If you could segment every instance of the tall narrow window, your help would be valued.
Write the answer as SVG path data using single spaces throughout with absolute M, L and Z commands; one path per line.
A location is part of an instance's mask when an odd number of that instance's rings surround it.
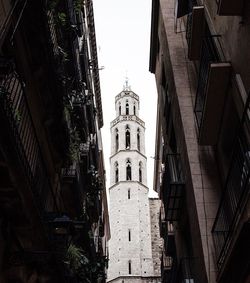
M 117 128 L 115 131 L 115 147 L 116 153 L 118 151 L 119 147 L 119 132 Z
M 140 162 L 139 165 L 139 182 L 142 182 L 142 162 Z
M 136 107 L 134 103 L 133 107 L 134 115 L 136 115 Z
M 128 233 L 128 240 L 131 241 L 131 230 L 129 228 Z
M 129 115 L 129 104 L 127 99 L 126 102 L 126 115 Z
M 128 264 L 128 273 L 131 274 L 131 261 L 129 259 Z
M 117 183 L 119 180 L 119 173 L 118 162 L 116 162 L 115 165 L 115 182 Z
M 128 189 L 128 198 L 129 200 L 131 196 L 130 189 Z
M 130 129 L 128 125 L 126 126 L 125 135 L 126 149 L 130 149 Z
M 121 115 L 121 103 L 119 103 L 119 115 Z
M 130 160 L 127 160 L 126 165 L 126 180 L 131 180 L 132 179 L 131 176 L 132 175 L 131 168 L 131 164 Z
M 137 132 L 137 147 L 140 152 L 140 130 L 138 127 Z

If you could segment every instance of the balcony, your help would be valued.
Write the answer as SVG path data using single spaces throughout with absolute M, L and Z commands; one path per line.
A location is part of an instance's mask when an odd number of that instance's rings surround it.
M 234 16 L 238 15 L 238 16 L 242 15 L 244 7 L 244 0 L 217 0 L 218 10 L 218 14 L 222 16 Z
M 2 132 L 1 139 L 2 146 L 8 158 L 9 169 L 13 175 L 20 176 L 32 192 L 35 198 L 37 206 L 41 215 L 43 215 L 47 205 L 47 201 L 49 197 L 54 201 L 52 189 L 50 185 L 49 180 L 39 144 L 28 105 L 26 98 L 24 84 L 15 69 L 14 63 L 12 61 L 1 59 L 0 64 L 0 104 L 1 128 Z
M 174 233 L 173 224 L 172 224 L 169 222 L 167 222 L 167 231 L 166 235 L 164 239 L 164 244 L 165 254 L 169 256 L 174 256 L 176 253 L 176 249 Z
M 165 171 L 163 175 L 161 194 L 165 209 L 165 219 L 168 221 L 176 221 L 179 219 L 179 215 L 182 205 L 184 194 L 185 185 L 183 175 L 181 164 L 180 155 L 178 154 L 167 154 L 165 164 Z
M 240 127 L 237 134 L 232 152 L 232 158 L 220 204 L 212 230 L 213 236 L 217 257 L 217 264 L 220 269 L 226 259 L 231 244 L 234 240 L 235 234 L 239 220 L 244 212 L 244 208 L 249 198 L 250 187 L 249 183 L 250 177 L 250 142 L 249 138 L 250 134 L 250 122 L 249 111 L 250 109 L 249 104 L 250 98 L 248 97 Z
M 188 58 L 191 60 L 199 60 L 200 58 L 202 43 L 202 39 L 204 35 L 205 19 L 205 17 L 204 6 L 193 6 L 192 11 L 189 15 L 188 13 L 187 22 L 186 35 L 188 46 Z
M 159 219 L 159 225 L 160 237 L 164 238 L 166 236 L 167 232 L 167 220 L 166 222 L 165 217 L 164 206 L 161 204 Z
M 173 263 L 173 258 L 169 256 L 166 256 L 164 252 L 162 252 L 161 263 L 161 274 L 162 282 L 165 283 L 163 282 L 168 282 L 168 280 L 170 276 L 171 271 Z
M 220 127 L 221 118 L 223 113 L 223 109 L 231 74 L 231 64 L 221 60 L 218 49 L 219 47 L 221 51 L 220 53 L 223 54 L 219 40 L 219 38 L 214 36 L 209 35 L 204 38 L 202 46 L 199 74 L 195 105 L 195 114 L 199 131 L 199 144 L 204 145 L 214 145 L 217 143 Z

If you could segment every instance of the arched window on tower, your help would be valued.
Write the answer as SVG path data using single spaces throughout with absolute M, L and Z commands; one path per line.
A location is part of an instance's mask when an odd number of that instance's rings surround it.
M 131 274 L 132 273 L 131 266 L 131 260 L 129 260 L 128 263 L 128 273 Z
M 133 106 L 134 115 L 136 115 L 136 109 L 135 102 Z
M 119 101 L 119 108 L 118 106 L 119 110 L 119 115 L 121 115 L 121 103 Z
M 139 182 L 142 182 L 142 162 L 139 162 Z
M 118 151 L 119 147 L 119 132 L 117 128 L 116 127 L 115 134 L 115 147 L 116 153 Z
M 127 181 L 132 180 L 132 172 L 131 165 L 131 161 L 128 159 L 126 163 L 126 179 Z
M 126 115 L 129 115 L 129 104 L 127 99 L 126 102 Z
M 140 152 L 140 130 L 138 127 L 137 132 L 137 148 Z
M 125 144 L 126 142 L 125 147 L 126 149 L 130 149 L 130 129 L 128 125 L 127 124 L 125 131 Z
M 119 180 L 119 167 L 118 162 L 115 162 L 115 182 L 116 184 Z

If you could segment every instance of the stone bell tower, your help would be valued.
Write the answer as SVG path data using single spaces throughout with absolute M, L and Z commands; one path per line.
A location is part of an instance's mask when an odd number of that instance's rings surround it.
M 157 282 L 154 279 L 150 225 L 150 216 L 147 181 L 147 159 L 145 155 L 145 124 L 139 117 L 139 96 L 132 91 L 126 82 L 123 91 L 118 94 L 115 98 L 116 117 L 111 123 L 111 148 L 110 167 L 111 187 L 109 188 L 110 200 L 110 213 L 111 239 L 109 242 L 109 257 L 108 282 L 118 282 L 122 283 L 133 282 Z

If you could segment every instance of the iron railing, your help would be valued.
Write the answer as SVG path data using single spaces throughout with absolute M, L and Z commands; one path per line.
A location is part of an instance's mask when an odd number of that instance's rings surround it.
M 181 164 L 180 155 L 178 154 L 168 154 L 166 157 L 165 167 L 165 171 L 163 175 L 162 188 L 163 201 L 165 209 L 165 216 L 166 220 L 171 221 L 178 220 L 179 216 L 179 212 L 181 208 L 183 196 L 184 196 L 184 186 L 185 186 L 182 168 Z
M 30 187 L 35 197 L 41 214 L 45 212 L 49 194 L 53 200 L 54 198 L 53 193 L 45 167 L 35 130 L 27 101 L 24 90 L 24 84 L 17 73 L 14 66 L 13 62 L 1 58 L 0 63 L 0 112 L 4 123 L 10 132 L 12 141 L 10 141 L 16 150 L 19 159 L 21 163 L 22 169 L 25 173 Z M 56 208 L 56 203 L 54 199 L 54 205 Z
M 220 46 L 219 37 L 215 36 L 212 36 L 208 34 L 204 37 L 202 45 L 200 64 L 199 71 L 198 85 L 196 95 L 195 105 L 195 109 L 194 109 L 198 127 L 200 129 L 202 121 L 202 117 L 204 109 L 206 98 L 206 87 L 211 63 L 220 62 L 221 60 L 216 46 L 216 42 L 217 42 L 217 46 Z
M 232 153 L 231 165 L 230 166 L 221 200 L 212 230 L 214 243 L 217 256 L 217 263 L 219 268 L 221 267 L 226 257 L 230 242 L 234 234 L 237 223 L 246 203 L 249 199 L 250 185 L 249 179 L 250 175 L 250 109 L 249 104 L 250 100 L 250 96 L 248 96 L 243 116 L 235 141 Z

